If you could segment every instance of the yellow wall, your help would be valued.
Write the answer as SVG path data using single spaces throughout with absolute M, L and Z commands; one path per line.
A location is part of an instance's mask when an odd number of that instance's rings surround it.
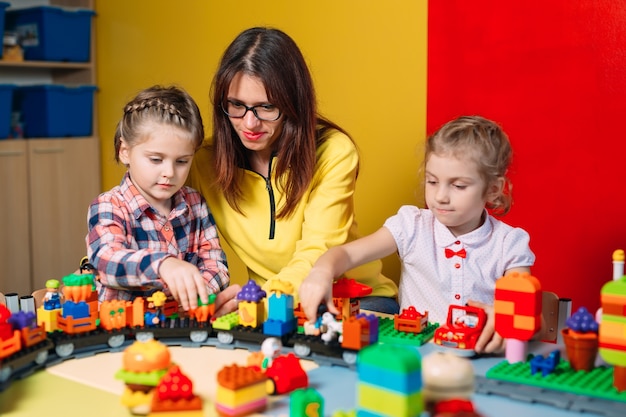
M 417 178 L 426 126 L 427 1 L 399 0 L 392 2 L 361 0 L 323 0 L 296 2 L 292 0 L 240 1 L 189 0 L 178 2 L 159 0 L 105 0 L 96 2 L 96 31 L 99 134 L 102 140 L 103 190 L 118 184 L 124 170 L 114 164 L 112 138 L 123 106 L 139 90 L 150 85 L 176 83 L 188 90 L 201 106 L 207 132 L 211 127 L 208 99 L 210 82 L 222 52 L 240 31 L 252 26 L 267 25 L 283 29 L 297 42 L 309 64 L 315 81 L 321 111 L 352 134 L 361 152 L 361 169 L 356 195 L 357 217 L 362 235 L 373 232 L 402 205 L 422 203 Z M 246 281 L 242 267 L 227 248 L 234 282 Z M 399 277 L 399 264 L 395 256 L 384 259 L 385 273 L 394 278 Z

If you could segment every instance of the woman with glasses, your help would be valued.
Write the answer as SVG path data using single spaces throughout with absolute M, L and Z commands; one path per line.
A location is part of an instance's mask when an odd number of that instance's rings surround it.
M 211 97 L 213 108 L 213 136 L 195 155 L 191 175 L 191 185 L 200 190 L 207 200 L 221 235 L 247 267 L 250 278 L 268 290 L 272 282 L 279 279 L 293 283 L 296 298 L 300 285 L 319 256 L 329 248 L 357 238 L 353 198 L 359 163 L 359 157 L 355 144 L 343 129 L 319 115 L 311 75 L 299 48 L 288 35 L 278 29 L 258 27 L 243 31 L 226 49 L 212 84 Z M 345 276 L 372 287 L 372 295 L 361 300 L 361 309 L 393 313 L 398 311 L 396 284 L 381 274 L 382 262 L 376 261 L 347 272 Z

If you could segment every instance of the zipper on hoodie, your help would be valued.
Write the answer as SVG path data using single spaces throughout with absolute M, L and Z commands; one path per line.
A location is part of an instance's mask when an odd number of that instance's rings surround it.
M 275 233 L 275 227 L 276 219 L 275 221 L 276 214 L 275 201 L 275 197 L 273 192 L 273 188 L 271 184 L 271 178 L 272 162 L 275 155 L 274 152 L 270 158 L 268 169 L 267 177 L 260 173 L 251 169 L 252 168 L 245 168 L 250 171 L 255 173 L 263 178 L 265 182 L 265 187 L 268 192 L 270 208 L 270 221 L 269 238 L 270 240 L 274 239 Z
M 272 186 L 271 184 L 271 180 L 268 173 L 268 177 L 265 177 L 266 187 L 269 195 L 270 211 L 270 223 L 269 238 L 270 240 L 274 239 L 275 231 L 275 199 Z M 270 163 L 270 172 L 271 170 L 271 161 Z

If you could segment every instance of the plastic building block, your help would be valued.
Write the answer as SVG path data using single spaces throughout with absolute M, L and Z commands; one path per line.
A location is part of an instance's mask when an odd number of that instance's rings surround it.
M 561 330 L 562 335 L 566 349 L 568 359 L 572 368 L 576 370 L 580 370 L 589 371 L 594 368 L 598 350 L 598 325 L 593 316 L 585 307 L 581 307 L 571 316 L 566 321 L 567 328 Z
M 253 280 L 249 279 L 247 283 L 243 286 L 241 290 L 237 295 L 237 299 L 240 301 L 244 301 L 258 303 L 262 301 L 266 296 L 266 292 L 262 290 L 260 286 Z
M 363 297 L 372 293 L 372 288 L 360 283 L 353 279 L 341 278 L 336 281 L 333 285 L 332 293 L 334 298 L 337 298 L 341 299 L 341 308 L 338 309 L 341 311 L 341 320 L 345 321 L 356 313 L 359 309 L 354 310 L 350 299 Z M 358 306 L 358 300 L 356 305 Z
M 62 315 L 65 318 L 72 316 L 76 319 L 91 317 L 89 306 L 85 301 L 78 302 L 68 301 L 63 304 Z
M 333 285 L 332 293 L 334 298 L 340 298 L 344 299 L 357 298 L 363 297 L 368 295 L 372 293 L 372 288 L 368 286 L 364 285 L 353 279 L 341 278 L 336 281 Z
M 184 374 L 183 374 L 178 366 L 172 366 L 159 382 L 152 398 L 151 412 L 158 412 L 180 411 L 197 410 L 201 410 L 203 405 L 201 398 L 193 393 L 193 382 Z
M 526 341 L 530 340 L 540 328 L 541 324 L 542 292 L 538 279 L 527 273 L 512 273 L 497 280 L 496 283 L 494 307 L 496 331 L 505 338 Z
M 286 321 L 290 321 L 295 319 L 294 310 L 294 299 L 292 295 L 282 294 L 271 294 L 268 300 L 268 320 Z
M 64 277 L 62 280 L 64 284 L 63 290 L 63 294 L 66 300 L 75 302 L 76 303 L 87 300 L 93 290 L 94 284 L 94 276 L 91 274 L 71 274 Z
M 419 333 L 427 327 L 428 323 L 428 312 L 420 313 L 412 306 L 402 310 L 401 314 L 394 314 L 394 328 L 399 331 L 415 333 Z
M 553 372 L 560 361 L 560 350 L 554 350 L 546 357 L 539 355 L 533 356 L 529 362 L 530 364 L 531 375 L 534 375 L 536 372 L 541 371 L 542 376 L 546 376 Z
M 212 325 L 213 329 L 226 330 L 230 330 L 239 324 L 239 317 L 238 312 L 234 312 L 221 316 L 213 320 Z
M 402 345 L 421 346 L 432 338 L 439 325 L 438 323 L 431 323 L 420 333 L 408 333 L 395 330 L 394 325 L 394 319 L 383 317 L 379 317 L 378 320 L 379 331 L 378 336 L 378 341 L 384 343 L 390 343 Z
M 487 378 L 534 386 L 552 390 L 622 402 L 626 402 L 626 392 L 618 392 L 612 384 L 613 374 L 613 369 L 609 367 L 597 367 L 589 372 L 574 371 L 568 362 L 562 359 L 557 365 L 555 371 L 544 377 L 540 373 L 531 374 L 530 362 L 517 362 L 512 364 L 507 361 L 502 361 L 487 371 Z
M 602 358 L 608 363 L 614 365 L 614 386 L 620 391 L 626 391 L 626 276 L 622 276 L 620 279 L 611 281 L 607 283 L 602 287 L 601 294 L 602 315 L 599 333 L 599 351 Z M 619 254 L 623 259 L 623 253 Z
M 265 307 L 263 302 L 258 302 L 240 301 L 238 306 L 239 320 L 240 325 L 250 327 L 256 327 L 262 324 L 265 320 Z
M 454 305 L 450 305 L 448 311 L 446 324 L 435 330 L 434 337 L 434 343 L 447 348 L 452 348 L 457 353 L 464 356 L 469 356 L 474 354 L 474 348 L 479 336 L 486 323 L 487 317 L 485 311 L 478 307 Z
M 267 406 L 266 375 L 260 371 L 253 368 L 243 367 L 234 364 L 231 366 L 227 366 L 218 372 L 217 377 L 218 387 L 215 402 L 216 409 L 221 416 L 241 416 L 264 410 Z
M 287 335 L 292 333 L 296 331 L 297 325 L 297 321 L 294 317 L 291 321 L 282 321 L 270 319 L 263 323 L 263 332 L 268 336 L 274 336 L 279 337 Z
M 343 323 L 343 334 L 342 332 L 343 339 L 341 343 L 342 347 L 350 349 L 359 350 L 371 344 L 370 340 L 370 321 L 363 317 L 350 317 L 347 321 Z
M 419 416 L 423 410 L 421 357 L 418 350 L 410 347 L 385 344 L 377 344 L 365 348 L 359 352 L 357 366 L 358 379 L 357 390 L 357 413 L 373 413 L 370 415 L 403 416 Z M 394 358 L 393 362 L 387 358 Z
M 58 329 L 57 323 L 57 319 L 61 310 L 60 309 L 56 310 L 47 310 L 42 306 L 37 309 L 37 325 L 43 325 L 47 332 L 52 332 Z
M 524 361 L 527 351 L 527 343 L 541 328 L 542 301 L 543 297 L 539 280 L 528 273 L 512 273 L 498 279 L 496 283 L 494 307 L 495 317 L 495 328 L 498 333 L 507 340 L 506 345 L 506 358 L 511 362 Z
M 122 404 L 129 408 L 133 414 L 146 414 L 150 410 L 153 399 L 154 390 L 164 376 L 172 366 L 170 353 L 167 346 L 155 340 L 150 340 L 143 342 L 137 341 L 124 350 L 122 369 L 115 374 L 116 378 L 122 380 L 126 385 L 124 392 L 121 399 Z
M 308 385 L 308 376 L 301 366 L 300 361 L 292 352 L 286 355 L 279 356 L 273 360 L 271 365 L 266 369 L 265 374 L 272 381 L 268 385 L 268 394 L 285 394 L 299 388 L 306 388 Z
M 319 392 L 311 388 L 301 388 L 293 391 L 290 395 L 290 410 L 289 417 L 324 417 L 324 400 Z
M 619 249 L 614 251 L 612 255 L 613 271 L 613 280 L 617 280 L 621 279 L 624 275 L 624 266 L 626 255 L 623 249 Z

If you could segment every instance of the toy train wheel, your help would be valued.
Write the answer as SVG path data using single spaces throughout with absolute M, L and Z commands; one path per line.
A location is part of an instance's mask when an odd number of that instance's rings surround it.
M 114 335 L 108 338 L 107 344 L 112 348 L 116 348 L 122 346 L 125 340 L 125 336 L 123 335 Z
M 10 377 L 12 373 L 12 368 L 9 366 L 4 367 L 0 368 L 0 382 L 3 383 L 7 381 Z
M 48 351 L 47 349 L 38 353 L 35 359 L 35 363 L 39 365 L 43 365 L 45 363 L 48 358 Z
M 55 351 L 58 356 L 63 358 L 69 356 L 73 353 L 74 349 L 74 344 L 72 343 L 66 343 L 64 344 L 60 344 L 55 347 Z
M 357 360 L 357 353 L 353 351 L 344 351 L 342 355 L 343 359 L 348 365 L 352 365 L 356 364 Z
M 218 332 L 217 337 L 219 342 L 223 344 L 229 344 L 233 343 L 234 339 L 234 338 L 233 334 L 226 332 Z
M 306 357 L 310 355 L 311 351 L 310 346 L 303 344 L 299 343 L 295 343 L 293 348 L 296 355 L 300 357 Z
M 137 333 L 136 334 L 136 340 L 142 342 L 146 342 L 151 340 L 154 339 L 154 335 L 153 332 L 139 332 Z
M 190 340 L 193 342 L 201 343 L 207 340 L 209 335 L 208 331 L 204 330 L 196 330 L 190 332 Z

